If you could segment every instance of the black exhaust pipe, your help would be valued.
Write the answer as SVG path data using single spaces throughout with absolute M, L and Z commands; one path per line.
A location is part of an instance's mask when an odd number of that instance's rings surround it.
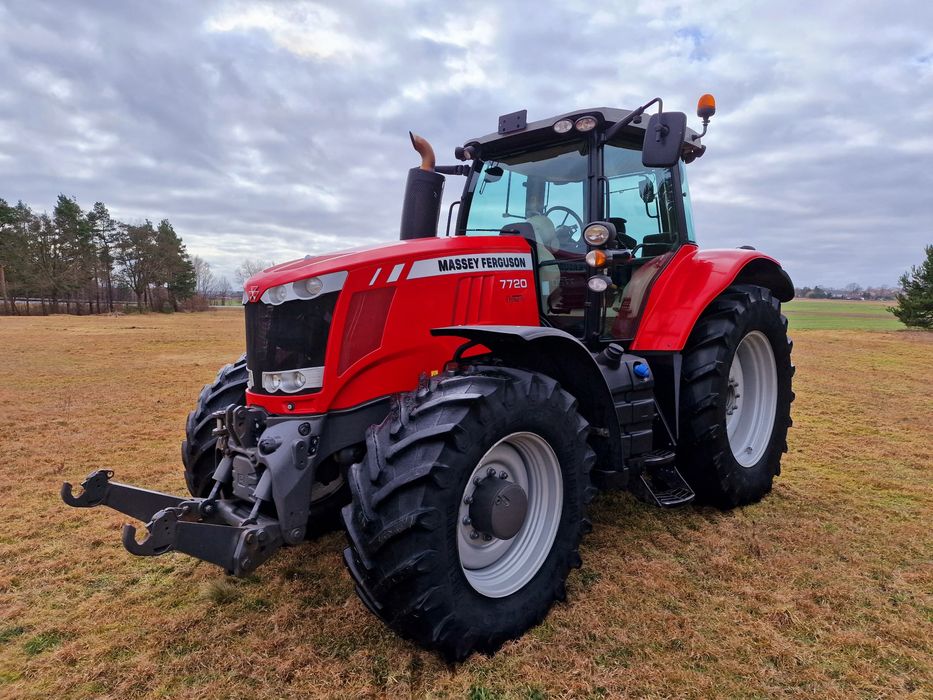
M 445 177 L 435 171 L 435 155 L 432 147 L 425 139 L 409 132 L 413 147 L 422 157 L 422 163 L 420 167 L 409 170 L 402 210 L 400 229 L 400 240 L 406 240 L 437 236 Z

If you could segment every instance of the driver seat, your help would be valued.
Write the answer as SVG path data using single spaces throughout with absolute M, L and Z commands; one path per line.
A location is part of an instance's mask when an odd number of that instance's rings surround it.
M 619 245 L 631 250 L 637 245 L 637 240 L 626 233 L 626 226 L 627 220 L 621 217 L 609 217 L 608 222 L 614 224 L 617 234 L 616 238 Z

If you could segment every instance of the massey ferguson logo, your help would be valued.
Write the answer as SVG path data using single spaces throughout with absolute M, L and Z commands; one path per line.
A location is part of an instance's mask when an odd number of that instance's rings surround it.
M 415 261 L 410 269 L 407 279 L 412 279 L 452 274 L 476 272 L 531 271 L 532 265 L 531 255 L 518 253 L 480 255 L 476 254 L 451 256 Z
M 259 296 L 259 289 L 258 285 L 251 285 L 247 290 L 247 294 L 250 302 L 256 302 Z

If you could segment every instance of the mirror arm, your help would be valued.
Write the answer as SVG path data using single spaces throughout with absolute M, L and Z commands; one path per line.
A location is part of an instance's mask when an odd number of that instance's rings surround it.
M 469 175 L 472 169 L 472 165 L 455 165 L 445 166 L 436 166 L 434 169 L 435 172 L 447 175 L 460 175 L 464 176 Z
M 694 142 L 704 137 L 707 132 L 708 126 L 710 120 L 708 116 L 702 120 L 703 130 L 700 134 L 696 134 L 691 137 Z
M 663 110 L 663 103 L 661 97 L 657 97 L 644 105 L 637 108 L 624 118 L 615 124 L 603 134 L 602 139 L 603 143 L 610 141 L 613 138 L 624 128 L 637 119 L 639 119 L 650 106 L 656 103 L 658 104 L 658 113 L 660 114 Z M 660 134 L 658 137 L 660 141 Z

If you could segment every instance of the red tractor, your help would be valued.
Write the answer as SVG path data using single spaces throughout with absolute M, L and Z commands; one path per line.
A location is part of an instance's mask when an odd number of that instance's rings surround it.
M 793 298 L 793 284 L 777 261 L 750 248 L 701 251 L 695 242 L 685 166 L 706 151 L 700 142 L 715 105 L 706 95 L 700 101 L 703 134 L 687 129 L 684 113 L 663 112 L 660 98 L 634 110 L 586 109 L 527 124 L 524 111 L 502 116 L 496 133 L 468 141 L 454 152 L 462 164 L 437 167 L 428 142 L 412 136 L 423 163 L 409 173 L 399 242 L 301 259 L 264 270 L 245 284 L 246 354 L 205 387 L 189 419 L 182 455 L 190 498 L 173 496 L 110 481 L 112 471 L 93 472 L 78 496 L 64 483 L 61 496 L 72 507 L 106 505 L 147 523 L 147 535 L 138 542 L 134 526 L 125 525 L 122 543 L 135 555 L 157 555 L 178 550 L 244 576 L 284 547 L 341 523 L 348 535 L 345 562 L 365 605 L 400 634 L 451 659 L 494 650 L 541 620 L 555 601 L 563 599 L 568 571 L 581 563 L 578 546 L 590 526 L 586 510 L 598 489 L 626 489 L 655 506 L 675 506 L 696 500 L 724 508 L 753 503 L 770 491 L 787 443 L 794 367 L 780 302 Z M 445 174 L 466 177 L 455 220 L 451 206 L 445 237 L 437 233 Z

